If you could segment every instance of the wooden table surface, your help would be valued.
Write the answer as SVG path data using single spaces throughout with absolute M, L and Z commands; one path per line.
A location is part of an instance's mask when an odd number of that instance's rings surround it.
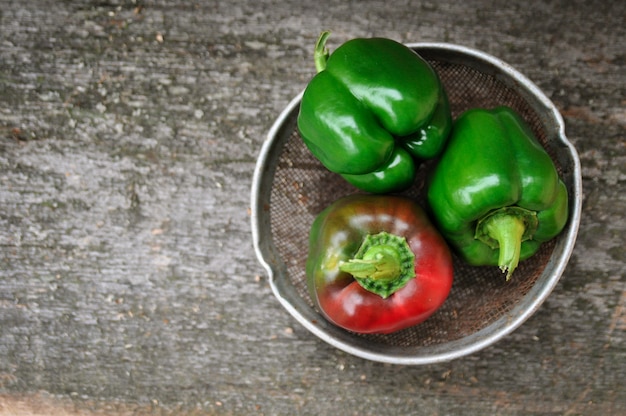
M 626 186 L 625 3 L 598 1 L 368 1 L 323 1 L 43 0 L 0 0 L 0 415 L 253 415 L 611 415 L 626 414 L 626 266 Z M 536 314 L 503 340 L 466 358 L 428 366 L 399 366 L 366 361 L 333 348 L 304 329 L 277 302 L 252 248 L 249 206 L 252 175 L 258 153 L 275 118 L 313 75 L 312 46 L 321 30 L 332 29 L 331 46 L 355 37 L 383 36 L 403 42 L 444 41 L 477 48 L 505 60 L 536 83 L 564 114 L 567 135 L 580 153 L 585 198 L 578 240 L 562 279 Z

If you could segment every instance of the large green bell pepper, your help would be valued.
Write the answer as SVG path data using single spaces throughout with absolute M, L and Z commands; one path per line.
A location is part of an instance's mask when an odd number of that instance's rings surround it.
M 491 110 L 472 109 L 465 112 L 456 120 L 447 146 L 432 173 L 427 193 L 428 202 L 438 228 L 451 245 L 465 260 L 474 265 L 498 265 L 507 275 L 508 280 L 520 261 L 529 257 L 537 251 L 541 243 L 550 240 L 561 232 L 568 218 L 568 193 L 550 157 L 536 139 L 529 127 L 515 111 L 508 107 L 499 107 Z
M 436 73 L 429 63 L 408 47 L 390 39 L 378 38 L 349 40 L 329 55 L 325 45 L 329 32 L 323 32 L 315 46 L 315 61 L 318 72 L 308 84 L 302 98 L 297 123 L 303 140 L 311 152 L 329 170 L 338 173 L 355 186 L 368 192 L 381 193 L 404 190 L 413 183 L 417 167 L 416 162 L 437 156 L 443 148 L 452 124 L 447 96 Z

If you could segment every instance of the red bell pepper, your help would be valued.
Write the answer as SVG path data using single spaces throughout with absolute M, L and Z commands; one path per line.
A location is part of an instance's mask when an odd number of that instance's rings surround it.
M 306 269 L 309 290 L 316 305 L 327 319 L 336 325 L 351 331 L 361 333 L 391 333 L 421 323 L 429 317 L 443 304 L 449 293 L 453 279 L 453 266 L 450 252 L 444 240 L 428 219 L 421 207 L 408 198 L 386 195 L 353 195 L 337 200 L 318 215 L 311 228 Z

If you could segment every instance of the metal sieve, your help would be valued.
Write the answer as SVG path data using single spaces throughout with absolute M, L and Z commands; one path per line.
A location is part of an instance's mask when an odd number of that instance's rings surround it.
M 499 268 L 469 266 L 455 256 L 453 287 L 444 305 L 424 323 L 389 335 L 365 335 L 348 332 L 329 323 L 314 307 L 307 290 L 305 271 L 310 226 L 319 212 L 339 197 L 358 192 L 338 175 L 328 171 L 315 159 L 302 142 L 295 124 L 302 94 L 294 98 L 275 121 L 261 150 L 254 174 L 252 189 L 252 231 L 254 247 L 260 262 L 266 268 L 273 293 L 289 313 L 301 324 L 324 341 L 350 354 L 374 361 L 410 365 L 425 364 L 447 361 L 473 353 L 494 343 L 517 328 L 536 311 L 556 285 L 566 266 L 574 246 L 581 215 L 582 189 L 580 163 L 575 149 L 565 136 L 563 120 L 555 106 L 531 81 L 501 60 L 477 50 L 447 43 L 416 43 L 407 45 L 432 64 L 448 92 L 453 118 L 469 108 L 507 105 L 518 111 L 528 123 L 553 160 L 569 191 L 570 216 L 564 231 L 555 239 L 543 245 L 538 253 L 520 264 L 510 281 L 506 282 Z M 414 186 L 405 193 L 424 205 L 424 181 L 431 160 L 421 166 Z

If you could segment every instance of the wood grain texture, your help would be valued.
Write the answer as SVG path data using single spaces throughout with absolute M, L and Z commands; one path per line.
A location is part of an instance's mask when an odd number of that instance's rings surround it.
M 626 230 L 626 156 L 624 96 L 624 2 L 510 1 L 503 7 L 487 0 L 455 1 L 262 1 L 0 0 L 0 415 L 31 414 L 325 415 L 329 414 L 614 415 L 626 413 L 626 335 L 626 256 L 623 240 Z M 536 82 L 563 112 L 568 136 L 581 153 L 585 199 L 579 240 L 562 280 L 538 312 L 514 333 L 491 347 L 463 359 L 425 367 L 400 367 L 364 361 L 336 350 L 300 327 L 276 301 L 252 249 L 249 216 L 251 178 L 258 152 L 274 119 L 313 75 L 312 46 L 321 29 L 332 29 L 331 47 L 356 36 L 386 36 L 403 42 L 444 41 L 476 47 L 501 58 Z

